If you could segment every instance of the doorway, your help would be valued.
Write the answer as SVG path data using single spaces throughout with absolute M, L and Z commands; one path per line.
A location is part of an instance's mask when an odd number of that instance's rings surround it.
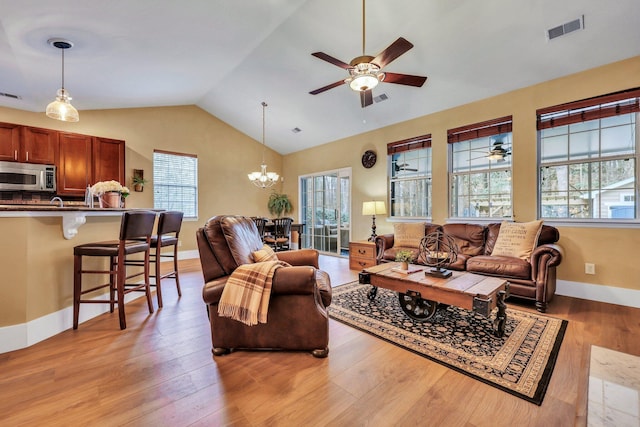
M 348 245 L 350 237 L 351 201 L 351 167 L 334 171 L 329 171 L 300 177 L 299 187 L 300 191 L 300 212 L 305 225 L 301 246 L 316 249 L 321 252 L 335 255 L 348 256 Z

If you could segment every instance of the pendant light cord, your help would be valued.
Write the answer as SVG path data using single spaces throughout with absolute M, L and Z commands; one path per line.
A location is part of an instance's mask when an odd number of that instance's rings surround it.
M 64 91 L 64 61 L 64 53 L 65 49 L 63 48 L 59 49 L 62 51 L 62 83 L 61 87 Z
M 364 57 L 365 53 L 365 31 L 366 27 L 365 18 L 365 0 L 363 0 L 362 5 L 362 23 L 363 21 L 362 30 L 362 54 Z
M 262 160 L 262 164 L 266 163 L 265 162 L 265 154 L 266 150 L 265 137 L 265 110 L 268 105 L 263 100 L 262 105 L 263 109 L 262 120 L 262 139 L 263 147 Z

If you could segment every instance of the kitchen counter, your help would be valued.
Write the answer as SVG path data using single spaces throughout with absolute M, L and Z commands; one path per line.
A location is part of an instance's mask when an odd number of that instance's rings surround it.
M 158 212 L 162 210 L 152 209 L 105 208 L 90 208 L 86 206 L 77 204 L 62 207 L 51 204 L 37 204 L 0 204 L 0 218 L 41 217 L 54 217 L 58 216 L 62 218 L 62 233 L 65 239 L 69 240 L 75 237 L 78 233 L 79 228 L 86 223 L 86 216 L 121 216 L 125 211 L 146 210 L 150 210 Z

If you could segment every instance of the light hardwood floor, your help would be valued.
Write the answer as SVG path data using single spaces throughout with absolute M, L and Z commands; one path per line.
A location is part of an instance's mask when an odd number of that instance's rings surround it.
M 154 426 L 211 426 L 226 425 L 249 426 L 389 426 L 559 426 L 586 425 L 586 410 L 589 355 L 591 343 L 640 356 L 640 310 L 557 296 L 547 314 L 569 320 L 569 325 L 544 402 L 539 407 L 335 321 L 330 320 L 330 353 L 327 359 L 315 359 L 308 353 L 239 351 L 213 360 L 205 306 L 201 299 L 202 278 L 197 259 L 181 262 L 182 297 L 178 301 L 175 288 L 169 280 L 163 288 L 164 308 L 149 316 L 143 297 L 127 305 L 127 330 L 119 331 L 117 313 L 103 315 L 28 348 L 0 355 L 0 426 L 109 426 L 113 425 Z M 342 258 L 321 256 L 321 267 L 329 272 L 334 286 L 357 278 L 357 272 L 348 270 L 348 261 Z

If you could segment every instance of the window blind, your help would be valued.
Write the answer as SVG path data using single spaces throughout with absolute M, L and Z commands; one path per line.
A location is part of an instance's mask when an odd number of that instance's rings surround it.
M 196 218 L 198 209 L 197 195 L 198 191 L 198 164 L 196 155 L 154 150 L 153 156 L 154 198 L 154 208 L 183 212 L 186 218 Z
M 491 120 L 448 130 L 447 135 L 449 145 L 450 144 L 474 139 L 507 133 L 512 131 L 512 116 L 507 116 L 500 118 Z
M 393 142 L 387 144 L 387 154 L 390 155 L 397 153 L 423 148 L 431 147 L 431 134 L 427 134 L 425 135 L 419 136 L 399 141 Z
M 595 97 L 545 108 L 537 110 L 537 129 L 539 130 L 582 122 L 636 112 L 640 112 L 640 88 L 637 88 Z

